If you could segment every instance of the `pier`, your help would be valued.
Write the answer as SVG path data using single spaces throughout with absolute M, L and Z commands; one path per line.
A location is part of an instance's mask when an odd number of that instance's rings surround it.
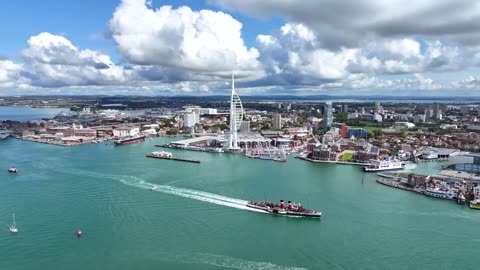
M 299 155 L 297 155 L 296 158 L 316 163 L 327 163 L 343 165 L 350 165 L 361 166 L 365 166 L 370 165 L 367 163 L 362 163 L 345 161 L 325 160 L 321 160 L 311 159 L 307 157 Z
M 148 154 L 145 156 L 149 158 L 162 159 L 178 161 L 194 163 L 200 163 L 200 160 L 185 159 L 181 158 L 169 157 L 160 156 L 152 154 Z
M 169 144 L 155 145 L 155 147 L 169 148 L 174 149 L 186 150 L 195 151 L 205 152 L 214 153 L 222 153 L 224 152 L 222 148 L 203 147 L 195 146 L 184 145 L 178 144 L 173 144 L 171 143 Z

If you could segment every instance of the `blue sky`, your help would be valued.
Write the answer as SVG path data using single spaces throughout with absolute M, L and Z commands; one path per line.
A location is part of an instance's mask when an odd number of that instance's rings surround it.
M 67 0 L 63 1 L 53 0 L 21 0 L 17 1 L 3 1 L 0 11 L 0 25 L 10 27 L 0 27 L 0 35 L 9 38 L 0 44 L 0 54 L 12 59 L 19 59 L 19 51 L 26 47 L 28 38 L 43 32 L 48 32 L 64 36 L 80 48 L 92 48 L 106 52 L 116 60 L 120 57 L 116 51 L 114 42 L 108 39 L 102 38 L 102 35 L 108 33 L 108 23 L 115 9 L 121 1 L 117 0 Z M 243 15 L 237 12 L 231 12 L 235 17 L 243 23 L 244 27 L 242 34 L 248 47 L 254 46 L 257 34 L 269 33 L 280 27 L 285 22 L 279 17 L 258 20 L 250 16 Z M 182 6 L 188 6 L 195 10 L 207 9 L 220 10 L 219 6 L 211 5 L 203 1 L 181 0 L 156 0 L 152 1 L 154 9 L 164 5 L 169 5 L 175 8 Z
M 297 95 L 320 94 L 380 94 L 449 95 L 478 95 L 480 88 L 480 6 L 464 0 L 454 3 L 444 0 L 433 2 L 425 0 L 412 1 L 386 0 L 381 3 L 348 1 L 341 2 L 305 0 L 301 2 L 277 0 L 256 1 L 252 0 L 153 0 L 151 5 L 143 0 L 86 0 L 80 1 L 25 0 L 21 1 L 3 1 L 0 11 L 0 33 L 3 40 L 0 44 L 0 95 L 19 94 L 76 94 L 81 93 L 167 95 L 177 94 L 198 95 L 218 94 L 228 89 L 228 77 L 232 70 L 237 74 L 239 91 L 248 94 L 290 94 Z

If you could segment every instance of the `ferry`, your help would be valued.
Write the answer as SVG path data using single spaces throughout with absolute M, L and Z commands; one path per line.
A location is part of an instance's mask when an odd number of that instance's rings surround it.
M 129 136 L 118 139 L 114 141 L 114 144 L 117 145 L 126 145 L 141 142 L 145 141 L 146 137 L 143 135 L 137 135 L 135 136 Z
M 287 216 L 299 217 L 316 218 L 321 218 L 321 212 L 304 208 L 301 204 L 293 204 L 289 200 L 286 208 L 284 201 L 281 199 L 280 204 L 276 204 L 272 202 L 264 201 L 259 202 L 251 201 L 247 203 L 247 207 L 265 211 L 265 212 L 276 215 Z
M 424 190 L 424 195 L 437 198 L 448 199 L 454 199 L 455 195 L 455 192 L 450 189 L 432 188 L 426 188 L 425 192 Z
M 400 170 L 405 169 L 406 165 L 406 164 L 398 160 L 394 159 L 392 160 L 388 157 L 387 157 L 382 160 L 372 160 L 370 161 L 370 165 L 363 167 L 364 172 L 375 172 L 393 170 Z

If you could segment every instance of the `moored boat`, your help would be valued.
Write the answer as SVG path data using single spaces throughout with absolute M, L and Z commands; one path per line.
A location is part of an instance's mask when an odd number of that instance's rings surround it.
M 8 137 L 12 134 L 12 131 L 3 129 L 0 129 L 0 140 L 5 139 Z
M 432 197 L 446 199 L 454 199 L 455 195 L 454 191 L 450 189 L 434 188 L 426 188 L 424 192 L 424 196 L 425 195 Z
M 145 141 L 146 137 L 143 135 L 138 135 L 136 136 L 129 136 L 118 139 L 114 141 L 114 144 L 117 145 L 126 145 L 141 142 Z
M 460 193 L 458 196 L 457 201 L 458 204 L 465 204 L 466 200 L 464 195 L 462 194 L 464 193 Z
M 476 199 L 469 202 L 469 207 L 472 209 L 480 210 L 480 199 Z
M 247 207 L 253 208 L 255 209 L 262 210 L 268 213 L 277 215 L 298 217 L 319 218 L 321 217 L 321 212 L 304 208 L 301 204 L 294 204 L 289 200 L 287 207 L 282 199 L 279 205 L 272 202 L 264 201 L 258 202 L 252 201 L 248 202 Z

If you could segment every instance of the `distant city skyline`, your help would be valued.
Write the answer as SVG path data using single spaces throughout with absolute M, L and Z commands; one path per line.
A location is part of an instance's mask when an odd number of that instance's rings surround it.
M 0 17 L 2 42 L 0 46 L 0 96 L 27 95 L 194 95 L 229 95 L 231 72 L 236 72 L 238 94 L 242 96 L 268 95 L 338 95 L 433 96 L 480 96 L 480 4 L 465 0 L 459 1 L 343 1 L 339 2 L 307 0 L 301 1 L 266 0 L 261 2 L 250 0 L 113 0 L 97 1 L 91 0 L 61 2 L 50 0 L 40 1 L 27 0 L 20 2 L 3 2 Z

